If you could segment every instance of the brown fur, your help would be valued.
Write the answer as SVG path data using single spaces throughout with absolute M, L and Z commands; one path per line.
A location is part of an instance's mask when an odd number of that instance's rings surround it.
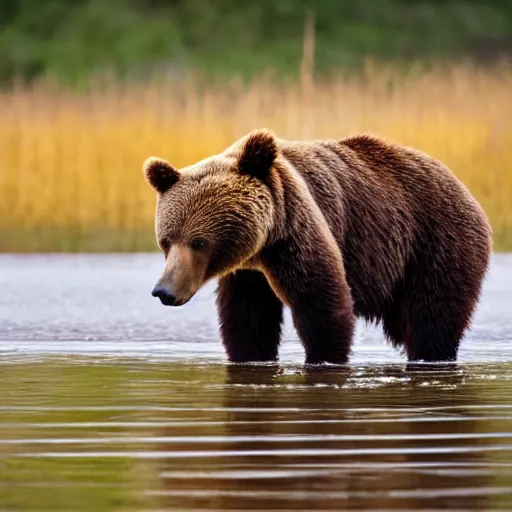
M 162 278 L 175 293 L 175 274 L 187 283 L 187 272 L 195 276 L 195 289 L 214 276 L 219 278 L 217 303 L 223 342 L 230 361 L 276 360 L 279 349 L 283 303 L 291 308 L 294 323 L 306 350 L 306 363 L 347 363 L 356 317 L 382 323 L 387 338 L 397 347 L 404 347 L 409 360 L 456 360 L 459 343 L 475 309 L 492 248 L 490 225 L 484 213 L 468 191 L 442 163 L 419 151 L 364 135 L 341 140 L 283 141 L 265 130 L 256 130 L 237 142 L 224 152 L 180 171 L 179 178 L 158 175 L 156 182 L 150 165 L 145 167 L 146 178 L 159 193 L 156 221 L 157 239 L 167 257 L 171 245 L 187 246 L 195 235 L 208 240 L 201 280 L 178 258 Z M 177 301 L 182 304 L 191 297 L 182 294 Z

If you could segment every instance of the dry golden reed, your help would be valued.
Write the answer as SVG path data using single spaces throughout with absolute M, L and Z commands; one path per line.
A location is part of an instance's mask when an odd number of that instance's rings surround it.
M 497 250 L 512 250 L 512 66 L 505 65 L 484 71 L 461 65 L 398 77 L 391 69 L 367 68 L 363 76 L 308 82 L 308 87 L 260 80 L 244 86 L 235 84 L 201 87 L 191 79 L 178 84 L 155 80 L 150 84 L 98 87 L 87 93 L 73 93 L 45 83 L 30 87 L 19 87 L 0 94 L 0 251 L 115 250 L 146 250 L 155 248 L 153 230 L 155 195 L 144 182 L 140 169 L 143 161 L 148 155 L 158 155 L 168 159 L 176 166 L 184 166 L 225 148 L 235 139 L 256 127 L 270 127 L 282 138 L 341 137 L 360 132 L 371 132 L 391 140 L 422 149 L 447 163 L 481 202 L 492 222 Z

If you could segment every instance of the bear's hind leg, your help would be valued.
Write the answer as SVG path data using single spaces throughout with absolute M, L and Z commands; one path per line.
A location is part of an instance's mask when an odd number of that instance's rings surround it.
M 469 324 L 477 302 L 480 290 L 480 281 L 473 276 L 467 276 L 455 269 L 447 269 L 440 275 L 435 275 L 432 269 L 425 268 L 417 270 L 412 281 L 413 285 L 408 289 L 405 304 L 406 312 L 404 340 L 409 361 L 417 361 L 422 360 L 427 362 L 450 361 L 456 361 L 460 342 Z
M 445 361 L 455 361 L 457 358 L 458 350 L 461 339 L 466 327 L 465 320 L 461 321 L 454 318 L 449 319 L 445 317 L 445 312 L 438 308 L 432 308 L 421 313 L 417 312 L 410 321 L 405 339 L 408 361 L 415 361 L 436 362 Z
M 273 361 L 277 360 L 283 316 L 283 304 L 276 296 L 262 273 L 257 271 L 247 270 L 241 270 L 220 279 L 217 294 L 217 307 L 219 316 L 221 336 L 229 361 L 234 362 L 244 362 Z
M 406 328 L 404 312 L 402 304 L 400 300 L 394 300 L 385 312 L 382 319 L 383 329 L 385 335 L 394 348 L 404 348 L 405 344 Z

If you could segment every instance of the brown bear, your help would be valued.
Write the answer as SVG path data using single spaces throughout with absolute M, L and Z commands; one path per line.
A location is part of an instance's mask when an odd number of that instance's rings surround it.
M 265 129 L 253 131 L 222 152 L 178 171 L 164 160 L 152 156 L 142 166 L 148 183 L 157 191 L 156 232 L 158 243 L 166 258 L 165 269 L 152 293 L 166 305 L 181 305 L 188 301 L 207 280 L 218 278 L 217 300 L 221 337 L 230 361 L 240 362 L 277 360 L 283 316 L 283 305 L 290 307 L 295 327 L 304 346 L 307 364 L 347 363 L 357 317 L 382 324 L 386 336 L 395 347 L 404 347 L 409 361 L 456 361 L 459 344 L 476 306 L 492 248 L 491 227 L 481 207 L 465 187 L 444 164 L 419 151 L 364 134 L 339 140 L 284 141 Z

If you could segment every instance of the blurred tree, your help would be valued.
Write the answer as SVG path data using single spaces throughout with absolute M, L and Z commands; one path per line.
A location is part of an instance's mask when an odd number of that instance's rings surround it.
M 113 70 L 121 75 L 138 72 L 142 74 L 148 67 L 157 65 L 166 72 L 181 67 L 198 67 L 208 73 L 252 75 L 271 66 L 283 75 L 299 73 L 305 12 L 314 10 L 316 23 L 316 65 L 319 72 L 341 67 L 358 67 L 366 56 L 387 60 L 424 60 L 457 58 L 464 55 L 482 60 L 512 53 L 512 0 L 319 0 L 260 0 L 256 2 L 242 2 L 235 0 L 1 0 L 0 5 L 0 80 L 5 82 L 17 75 L 29 80 L 44 73 L 76 84 L 103 70 Z

